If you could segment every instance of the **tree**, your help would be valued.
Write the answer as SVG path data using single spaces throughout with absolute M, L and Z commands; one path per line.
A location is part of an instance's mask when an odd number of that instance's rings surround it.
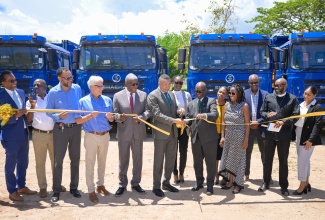
M 286 2 L 274 2 L 274 7 L 268 9 L 266 8 L 257 8 L 257 12 L 261 15 L 259 15 L 246 22 L 251 23 L 257 22 L 254 28 L 255 33 L 269 34 L 271 36 L 276 34 L 283 35 L 287 35 L 294 32 L 300 31 L 304 29 L 311 32 L 314 31 L 324 31 L 325 27 L 325 0 L 289 0 Z

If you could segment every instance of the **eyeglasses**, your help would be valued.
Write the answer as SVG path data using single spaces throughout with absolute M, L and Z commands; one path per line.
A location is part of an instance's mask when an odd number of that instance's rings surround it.
M 68 81 L 75 79 L 74 78 L 73 76 L 69 77 L 65 77 L 59 76 L 62 78 Z
M 138 83 L 130 83 L 130 85 L 134 87 L 134 86 L 138 86 Z
M 174 84 L 183 85 L 183 82 L 174 82 Z
M 14 80 L 8 80 L 8 82 L 13 83 L 17 82 L 17 79 L 12 79 Z
M 235 95 L 237 94 L 233 92 L 229 92 L 228 95 Z
M 256 81 L 254 82 L 249 82 L 249 84 L 253 85 L 254 84 L 258 84 L 260 82 Z
M 287 84 L 275 84 L 274 87 L 280 87 L 285 85 Z
M 103 88 L 105 86 L 99 85 L 92 85 L 98 87 L 99 88 Z
M 204 91 L 199 90 L 195 90 L 195 93 L 203 93 Z

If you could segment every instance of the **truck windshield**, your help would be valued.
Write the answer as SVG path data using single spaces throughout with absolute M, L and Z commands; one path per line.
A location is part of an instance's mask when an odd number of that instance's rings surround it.
M 156 67 L 156 55 L 154 46 L 144 45 L 131 46 L 121 45 L 109 45 L 111 46 L 103 45 L 86 45 L 81 48 L 80 69 L 84 70 L 101 69 L 142 69 L 140 70 L 155 69 Z
M 325 43 L 323 42 L 307 42 L 309 43 L 299 44 L 295 44 L 292 46 L 291 55 L 291 59 L 290 64 L 293 69 L 298 69 L 302 70 L 307 69 L 325 69 Z
M 28 46 L 0 45 L 0 69 L 39 69 L 43 67 L 43 52 L 39 51 L 37 47 Z
M 221 71 L 227 69 L 270 69 L 269 49 L 267 44 L 229 44 L 225 45 L 215 44 L 210 44 L 199 44 L 191 46 L 189 68 L 193 70 L 214 69 Z

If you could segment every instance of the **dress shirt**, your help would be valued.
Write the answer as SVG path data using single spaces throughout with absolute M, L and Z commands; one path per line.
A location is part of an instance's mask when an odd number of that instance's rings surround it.
M 186 109 L 186 100 L 184 100 L 184 97 L 182 92 L 181 90 L 179 91 L 173 91 L 174 95 L 175 93 L 177 108 L 178 106 L 178 110 L 182 108 L 185 109 Z
M 23 105 L 22 106 L 22 101 L 20 96 L 16 90 L 12 91 L 12 90 L 5 89 L 12 99 L 15 101 L 13 95 L 13 93 L 15 93 L 17 98 L 18 98 L 19 105 L 17 106 L 20 110 L 21 109 Z
M 109 97 L 102 95 L 97 98 L 99 99 L 95 99 L 95 97 L 91 94 L 90 94 L 80 99 L 78 106 L 78 109 L 81 110 L 97 111 L 102 112 L 112 112 L 112 105 L 113 107 L 112 101 Z M 83 128 L 85 132 L 102 132 L 110 130 L 110 125 L 108 119 L 107 119 L 105 114 L 101 113 L 96 117 L 91 119 L 82 124 Z M 85 115 L 89 114 L 89 112 L 84 112 L 86 113 L 76 113 L 76 118 L 79 118 Z
M 252 121 L 256 121 L 257 119 L 257 111 L 259 95 L 259 89 L 258 89 L 255 95 L 254 95 L 251 90 L 251 96 L 252 112 Z
M 49 109 L 56 109 L 73 110 L 77 110 L 78 108 L 78 102 L 82 96 L 82 94 L 80 86 L 76 84 L 72 84 L 71 88 L 67 91 L 63 90 L 61 87 L 60 83 L 54 87 L 49 91 L 48 96 L 48 102 L 46 108 Z M 60 119 L 59 116 L 60 113 L 47 113 L 47 115 L 53 119 L 55 123 L 56 122 L 61 123 L 59 122 L 68 123 L 75 123 L 75 113 L 68 113 L 66 118 L 64 119 Z
M 127 98 L 128 96 L 128 101 L 130 105 L 130 97 L 132 94 L 133 102 L 133 106 L 135 103 L 135 93 L 132 93 L 127 90 L 127 89 L 125 89 L 128 95 Z
M 307 113 L 311 105 L 315 105 L 316 101 L 315 98 L 309 105 L 305 106 L 303 106 L 304 102 L 303 101 L 300 105 L 300 115 L 304 114 L 308 114 Z M 305 121 L 305 117 L 301 117 L 295 124 L 295 126 L 299 127 L 303 127 L 304 121 Z
M 33 122 L 32 123 L 32 127 L 36 128 L 37 129 L 45 131 L 49 131 L 53 130 L 54 124 L 54 123 L 53 119 L 49 117 L 46 113 L 36 112 L 34 112 Z M 37 102 L 35 106 L 35 109 L 46 109 L 47 104 L 47 100 L 48 96 L 46 95 L 44 98 L 44 100 L 37 95 Z M 26 103 L 26 108 L 29 109 L 31 108 L 31 103 L 30 105 L 29 99 Z

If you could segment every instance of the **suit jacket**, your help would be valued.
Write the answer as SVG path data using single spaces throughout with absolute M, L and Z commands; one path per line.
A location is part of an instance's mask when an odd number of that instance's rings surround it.
M 259 123 L 264 122 L 264 120 L 261 115 L 260 112 L 261 107 L 263 102 L 265 99 L 265 97 L 269 94 L 267 91 L 259 89 L 258 101 L 256 113 L 256 118 Z M 248 104 L 251 115 L 250 113 L 250 119 L 252 122 L 252 108 L 251 93 L 251 89 L 246 89 L 245 91 L 244 89 L 245 101 Z M 261 125 L 258 126 L 260 133 L 262 133 L 264 129 Z
M 6 142 L 7 141 L 13 141 L 19 139 L 20 139 L 24 136 L 25 132 L 24 128 L 24 124 L 25 122 L 27 127 L 27 122 L 25 114 L 16 120 L 15 116 L 10 117 L 9 121 L 3 126 L 1 128 L 2 137 L 2 141 Z M 10 104 L 12 108 L 16 108 L 17 109 L 18 107 L 12 98 L 5 89 L 1 89 L 0 92 L 0 105 L 6 104 Z M 17 89 L 16 90 L 21 98 L 22 104 L 22 108 L 26 108 L 25 95 L 23 90 Z
M 147 100 L 147 105 L 151 115 L 153 116 L 153 125 L 154 125 L 168 132 L 172 135 L 177 138 L 178 137 L 178 133 L 177 128 L 175 124 L 173 124 L 173 119 L 177 117 L 177 111 L 176 98 L 174 94 L 170 91 L 168 93 L 171 99 L 171 107 L 169 107 L 168 102 L 165 97 L 165 96 L 162 91 L 158 88 L 157 89 L 153 91 L 148 95 Z M 153 137 L 159 139 L 166 139 L 169 137 L 168 136 L 154 129 L 153 130 Z
M 196 143 L 195 142 L 198 136 L 202 144 L 208 143 L 215 140 L 216 144 L 219 138 L 215 124 L 212 124 L 207 122 L 203 120 L 192 120 L 194 121 L 189 121 L 188 123 L 191 127 L 191 137 L 192 143 Z M 207 120 L 214 122 L 215 122 L 218 117 L 218 113 L 216 107 L 216 103 L 215 99 L 206 97 L 204 97 L 201 103 L 200 108 L 199 110 L 198 107 L 198 100 L 197 98 L 191 101 L 188 105 L 186 118 L 194 118 L 200 113 L 205 113 L 207 116 Z
M 122 122 L 116 117 L 117 125 L 117 134 L 116 136 L 118 140 L 130 141 L 133 137 L 137 140 L 142 140 L 146 138 L 146 128 L 144 123 L 135 123 L 132 117 L 127 117 L 126 121 Z M 128 114 L 132 114 L 132 113 L 128 99 L 129 94 L 125 89 L 114 94 L 113 101 L 113 108 L 114 112 L 121 114 L 123 113 Z M 146 120 L 150 117 L 149 113 L 146 109 L 147 98 L 147 94 L 143 91 L 137 90 L 135 94 L 135 98 L 134 109 L 133 113 L 139 115 L 140 119 Z

